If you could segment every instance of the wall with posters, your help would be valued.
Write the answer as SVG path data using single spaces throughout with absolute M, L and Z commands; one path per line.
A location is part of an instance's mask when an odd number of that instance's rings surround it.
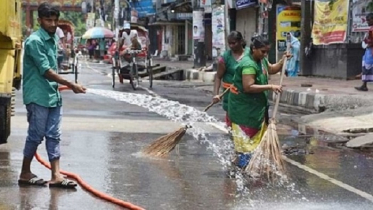
M 361 43 L 364 38 L 365 34 L 365 32 L 367 32 L 369 28 L 366 21 L 366 15 L 370 13 L 373 13 L 373 0 L 363 0 L 365 1 L 359 0 L 352 0 L 352 5 L 349 7 L 352 7 L 352 11 L 351 15 L 352 21 L 351 30 L 350 41 L 354 43 Z
M 316 0 L 315 3 L 314 22 L 312 31 L 313 43 L 316 45 L 325 45 L 339 43 L 344 43 L 346 39 L 348 24 L 349 0 L 335 0 L 334 3 L 330 4 L 330 1 L 322 0 Z
M 363 1 L 359 0 L 352 0 L 352 28 L 351 26 L 352 32 L 365 32 L 369 30 L 369 27 L 366 21 L 366 15 L 370 14 L 368 13 L 373 13 L 373 0 L 367 0 Z
M 204 12 L 202 11 L 193 11 L 193 39 L 195 40 L 199 40 L 203 42 L 204 40 L 204 24 L 203 26 Z
M 225 50 L 225 44 L 226 40 L 225 35 L 224 6 L 220 6 L 212 9 L 212 57 L 216 57 L 222 54 Z
M 243 36 L 247 43 L 249 43 L 251 39 L 252 36 L 254 36 L 257 30 L 257 8 L 253 7 L 248 7 L 241 9 L 237 9 L 236 14 L 236 30 L 242 33 Z

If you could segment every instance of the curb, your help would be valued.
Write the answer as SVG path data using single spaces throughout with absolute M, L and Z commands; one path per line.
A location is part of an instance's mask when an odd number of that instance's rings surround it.
M 209 82 L 213 82 L 216 72 L 198 71 L 200 70 L 194 69 L 185 69 L 184 72 L 184 78 L 189 81 L 198 81 Z
M 326 110 L 336 110 L 355 109 L 359 107 L 369 106 L 373 106 L 373 98 L 364 96 L 344 94 L 329 94 L 317 93 L 305 91 L 298 91 L 291 89 L 286 89 L 281 93 L 280 103 L 295 106 L 301 107 L 306 109 L 318 112 L 322 112 Z M 274 101 L 275 99 L 275 95 L 271 90 L 268 95 L 269 100 Z
M 312 93 L 308 92 L 300 92 L 293 90 L 289 89 L 291 90 L 284 90 L 281 95 L 280 102 L 281 103 L 294 106 L 297 106 L 311 110 L 319 112 L 325 111 L 326 107 L 325 103 L 325 99 L 327 96 L 323 94 Z M 268 95 L 269 100 L 274 101 L 275 99 L 275 95 L 271 90 Z

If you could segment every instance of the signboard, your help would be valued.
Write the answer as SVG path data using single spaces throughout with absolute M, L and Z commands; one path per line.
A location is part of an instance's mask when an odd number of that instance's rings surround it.
M 276 34 L 277 46 L 277 51 L 282 52 L 286 51 L 286 43 L 287 33 L 290 32 L 297 38 L 299 39 L 301 35 L 301 8 L 296 6 L 277 5 L 276 11 L 277 17 L 277 21 L 276 26 L 277 30 Z
M 326 45 L 336 43 L 344 43 L 346 38 L 348 23 L 349 0 L 336 0 L 331 5 L 329 0 L 315 0 L 315 4 L 314 23 L 312 31 L 313 43 L 316 45 Z
M 224 6 L 218 6 L 220 7 L 215 7 L 212 11 L 212 57 L 216 57 L 222 54 L 225 50 L 225 41 L 226 43 L 225 34 L 225 25 L 224 10 Z
M 204 39 L 204 28 L 203 23 L 204 15 L 203 11 L 193 11 L 193 39 L 197 39 L 203 41 Z
M 204 8 L 204 12 L 207 13 L 211 13 L 212 11 L 211 0 L 200 0 L 200 7 L 203 8 Z
M 353 3 L 352 10 L 352 32 L 365 32 L 369 30 L 369 27 L 366 21 L 366 15 L 370 13 L 373 13 L 373 0 L 353 0 L 352 3 Z
M 237 10 L 240 9 L 246 8 L 257 4 L 258 1 L 256 0 L 236 0 L 236 8 Z
M 176 19 L 179 20 L 191 20 L 193 17 L 193 13 L 176 13 Z
M 156 12 L 154 5 L 152 0 L 140 0 L 142 1 L 131 2 L 131 7 L 133 8 L 138 12 L 138 16 L 139 18 L 144 17 L 151 15 L 154 15 Z

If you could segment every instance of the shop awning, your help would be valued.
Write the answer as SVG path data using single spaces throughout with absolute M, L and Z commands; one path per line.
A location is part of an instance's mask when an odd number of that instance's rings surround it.
M 243 9 L 249 7 L 255 6 L 258 5 L 258 1 L 256 0 L 236 0 L 236 5 L 235 3 L 236 9 L 236 10 Z
M 184 22 L 171 22 L 161 21 L 157 21 L 153 23 L 148 24 L 152 26 L 157 25 L 155 26 L 160 25 L 183 25 L 186 23 Z

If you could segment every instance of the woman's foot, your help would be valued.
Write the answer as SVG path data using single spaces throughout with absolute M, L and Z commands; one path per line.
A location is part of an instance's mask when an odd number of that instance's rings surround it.
M 361 91 L 368 91 L 368 88 L 366 86 L 362 86 L 360 87 L 355 87 L 356 90 Z

